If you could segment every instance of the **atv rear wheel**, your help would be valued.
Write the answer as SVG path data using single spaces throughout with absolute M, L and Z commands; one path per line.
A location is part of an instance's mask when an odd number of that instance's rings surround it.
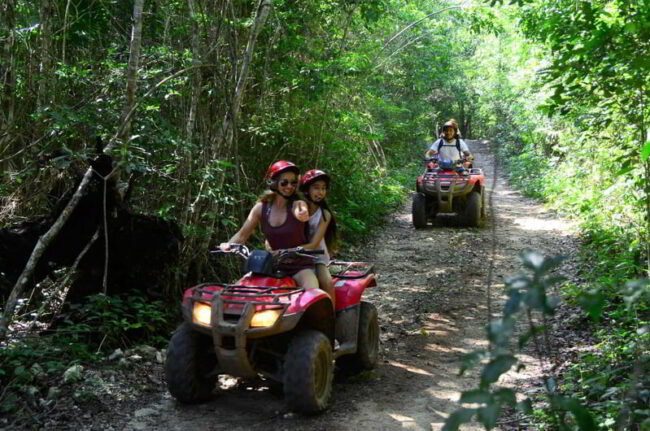
M 193 330 L 188 323 L 183 323 L 177 328 L 169 342 L 165 367 L 167 386 L 170 392 L 178 401 L 188 404 L 193 404 L 207 401 L 211 396 L 216 383 L 217 375 L 214 370 L 217 365 L 216 355 L 212 349 L 213 344 L 210 338 Z
M 427 224 L 426 196 L 421 193 L 417 193 L 413 195 L 412 210 L 412 220 L 413 224 L 416 229 L 425 228 Z
M 479 227 L 481 222 L 481 193 L 474 191 L 468 196 L 467 205 L 465 214 L 466 216 L 467 224 L 472 227 Z
M 358 331 L 357 352 L 354 354 L 341 356 L 336 362 L 345 370 L 352 372 L 359 372 L 363 370 L 369 370 L 374 368 L 378 360 L 379 352 L 379 334 L 378 315 L 377 310 L 373 304 L 366 302 L 361 302 L 360 306 L 359 327 Z
M 316 413 L 322 411 L 327 407 L 332 391 L 333 378 L 334 372 L 332 347 L 330 341 L 323 333 L 313 330 L 306 330 L 297 334 L 290 343 L 285 357 L 284 372 L 284 388 L 285 400 L 290 408 L 305 413 Z

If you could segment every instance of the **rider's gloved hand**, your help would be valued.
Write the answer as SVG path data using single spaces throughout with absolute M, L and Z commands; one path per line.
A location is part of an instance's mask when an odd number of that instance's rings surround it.
M 230 243 L 224 242 L 226 243 L 220 243 L 219 248 L 221 250 L 225 252 L 228 251 L 232 250 L 230 249 L 232 248 Z

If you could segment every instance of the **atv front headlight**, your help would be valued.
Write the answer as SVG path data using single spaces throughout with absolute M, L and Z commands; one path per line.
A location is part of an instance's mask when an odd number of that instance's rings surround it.
M 193 322 L 205 326 L 210 326 L 211 320 L 211 305 L 200 302 L 194 302 L 192 314 L 193 318 Z
M 253 315 L 251 322 L 251 327 L 269 327 L 274 325 L 277 320 L 282 314 L 283 310 L 279 309 L 270 309 L 257 312 Z

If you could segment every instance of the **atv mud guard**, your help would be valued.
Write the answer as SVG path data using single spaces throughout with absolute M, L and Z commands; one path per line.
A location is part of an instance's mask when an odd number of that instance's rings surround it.
M 334 360 L 343 355 L 356 353 L 357 349 L 357 345 L 359 321 L 359 304 L 357 304 L 342 310 L 337 310 L 335 327 L 336 337 L 340 344 L 339 348 L 334 351 Z

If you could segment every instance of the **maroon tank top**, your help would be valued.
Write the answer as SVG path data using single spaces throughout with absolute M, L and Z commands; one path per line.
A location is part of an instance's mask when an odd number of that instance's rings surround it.
M 271 247 L 273 250 L 293 248 L 307 243 L 305 231 L 305 222 L 301 222 L 294 217 L 292 210 L 292 202 L 287 202 L 287 215 L 285 221 L 282 225 L 275 227 L 270 225 L 269 220 L 271 209 L 271 204 L 263 201 L 262 216 L 262 230 Z

